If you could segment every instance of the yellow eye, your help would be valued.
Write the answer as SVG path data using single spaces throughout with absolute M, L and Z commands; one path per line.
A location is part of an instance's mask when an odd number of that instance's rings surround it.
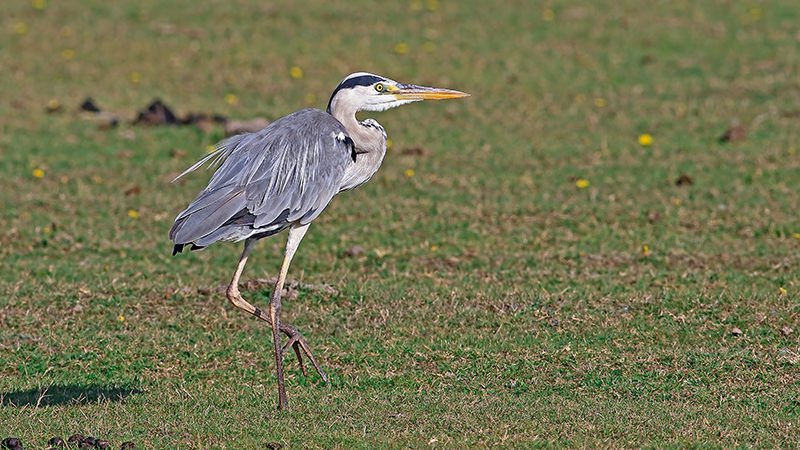
M 384 85 L 381 83 L 379 83 L 375 85 L 375 90 L 378 92 L 382 92 L 384 89 Z

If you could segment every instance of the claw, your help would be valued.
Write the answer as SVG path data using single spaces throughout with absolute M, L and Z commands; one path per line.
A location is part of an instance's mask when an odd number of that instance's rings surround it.
M 303 361 L 300 350 L 300 346 L 296 341 L 292 346 L 297 356 L 301 371 L 305 377 L 307 374 Z
M 305 340 L 298 330 L 295 327 L 281 322 L 280 326 L 281 330 L 286 334 L 289 340 L 283 347 L 281 351 L 281 355 L 285 354 L 288 350 L 290 346 L 294 349 L 298 359 L 302 373 L 306 375 L 306 369 L 302 357 L 301 348 L 313 365 L 315 369 L 320 376 L 326 383 L 331 383 L 330 382 L 326 374 L 324 373 Z
M 297 342 L 303 349 L 306 354 L 311 361 L 315 368 L 318 373 L 325 382 L 329 384 L 330 382 L 328 378 L 321 368 L 319 364 L 312 353 L 310 348 L 301 335 Z
M 289 341 L 283 346 L 282 351 L 282 355 L 285 355 L 290 346 L 293 347 L 297 344 L 301 336 L 297 335 L 289 335 Z

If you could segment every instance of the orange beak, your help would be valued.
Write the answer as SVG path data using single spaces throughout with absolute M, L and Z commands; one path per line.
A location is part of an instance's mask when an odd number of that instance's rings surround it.
M 398 100 L 427 100 L 450 99 L 466 97 L 470 95 L 466 93 L 454 90 L 405 84 L 397 84 L 398 89 L 389 91 L 390 93 L 395 95 Z

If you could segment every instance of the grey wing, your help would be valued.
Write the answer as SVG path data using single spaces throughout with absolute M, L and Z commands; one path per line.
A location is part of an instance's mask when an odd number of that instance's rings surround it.
M 185 210 L 179 214 L 170 232 L 170 237 L 176 244 L 176 251 L 180 251 L 184 244 L 193 243 L 193 248 L 203 247 L 220 240 L 241 240 L 254 235 L 261 237 L 277 233 L 294 223 L 307 224 L 317 217 L 339 191 L 346 167 L 354 162 L 354 146 L 343 125 L 329 114 L 319 110 L 307 109 L 282 118 L 258 132 L 234 136 L 219 143 L 216 150 L 184 173 L 191 172 L 211 160 L 213 164 L 224 160 L 212 177 L 209 184 Z

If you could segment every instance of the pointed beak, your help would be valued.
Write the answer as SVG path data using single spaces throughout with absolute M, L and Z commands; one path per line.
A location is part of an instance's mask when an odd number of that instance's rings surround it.
M 394 94 L 398 100 L 427 100 L 450 99 L 466 97 L 470 95 L 466 93 L 454 90 L 397 83 L 397 89 L 390 89 L 389 93 Z

